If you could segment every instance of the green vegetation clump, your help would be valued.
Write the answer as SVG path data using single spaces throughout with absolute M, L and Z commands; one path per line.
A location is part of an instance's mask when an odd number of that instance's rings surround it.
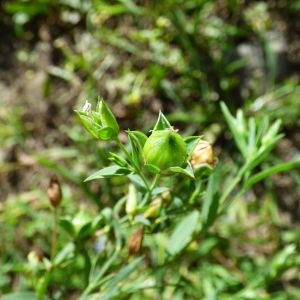
M 0 114 L 0 237 L 0 300 L 43 299 L 219 299 L 264 299 L 287 300 L 300 298 L 299 280 L 299 221 L 298 204 L 300 188 L 299 165 L 299 79 L 298 34 L 294 28 L 299 12 L 299 1 L 219 1 L 215 0 L 133 1 L 14 0 L 4 1 L 0 15 L 0 100 L 3 105 Z

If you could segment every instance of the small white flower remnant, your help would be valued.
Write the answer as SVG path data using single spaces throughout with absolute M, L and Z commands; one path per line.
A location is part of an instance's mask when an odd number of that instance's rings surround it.
M 88 100 L 86 100 L 84 105 L 82 109 L 82 111 L 86 113 L 90 113 L 91 111 L 91 106 L 92 108 L 91 103 L 88 102 Z

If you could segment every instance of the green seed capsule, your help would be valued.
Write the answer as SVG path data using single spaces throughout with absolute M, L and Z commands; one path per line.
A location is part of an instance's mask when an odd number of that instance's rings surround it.
M 187 152 L 186 145 L 183 139 L 177 132 L 172 129 L 168 129 L 166 130 L 161 130 L 153 131 L 149 138 L 147 140 L 144 146 L 143 151 L 146 165 L 147 164 L 153 165 L 157 167 L 161 170 L 176 166 L 182 166 L 186 160 L 187 156 Z

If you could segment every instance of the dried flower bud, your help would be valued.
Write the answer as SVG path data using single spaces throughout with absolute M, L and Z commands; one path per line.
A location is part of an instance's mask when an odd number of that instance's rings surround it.
M 62 199 L 62 192 L 60 184 L 57 176 L 56 175 L 52 175 L 50 179 L 50 182 L 47 190 L 47 194 L 50 202 L 53 207 L 58 207 Z
M 157 167 L 161 170 L 176 166 L 182 166 L 185 161 L 187 156 L 187 152 L 186 145 L 183 139 L 173 128 L 169 128 L 169 129 L 153 131 L 149 138 L 147 140 L 144 146 L 143 151 L 144 156 L 146 164 L 153 165 Z
M 41 250 L 33 250 L 28 253 L 27 258 L 28 262 L 33 265 L 37 265 L 38 263 L 42 261 L 44 256 Z
M 216 159 L 214 155 L 214 151 L 212 146 L 209 142 L 202 140 L 200 140 L 193 151 L 191 157 L 190 162 L 193 168 L 196 169 L 205 164 L 212 168 L 214 167 L 216 163 Z
M 136 231 L 129 237 L 127 247 L 128 245 L 128 250 L 130 254 L 137 254 L 140 250 L 142 245 L 144 233 L 144 229 L 142 228 L 141 228 Z

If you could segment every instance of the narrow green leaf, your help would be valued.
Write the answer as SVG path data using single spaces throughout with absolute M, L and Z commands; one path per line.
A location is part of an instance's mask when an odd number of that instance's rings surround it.
M 161 171 L 159 168 L 152 164 L 145 164 L 146 169 L 150 172 L 155 174 L 159 174 Z
M 85 224 L 82 226 L 77 234 L 77 240 L 80 240 L 85 238 L 89 236 L 93 233 L 93 229 L 92 222 Z
M 219 203 L 220 198 L 219 195 L 219 189 L 220 173 L 217 168 L 214 173 L 210 176 L 209 180 L 202 210 L 202 218 L 203 226 L 206 230 L 212 225 L 216 218 L 218 213 Z
M 246 173 L 246 172 L 250 171 L 264 161 L 268 155 L 273 149 L 277 143 L 283 136 L 284 135 L 280 134 L 273 138 L 274 139 L 267 144 L 269 145 L 261 146 L 260 148 L 254 157 L 249 157 L 250 159 L 247 163 L 244 168 L 244 172 Z
M 143 224 L 144 226 L 151 227 L 151 222 L 146 218 L 142 215 L 137 215 L 135 218 L 135 222 Z
M 290 162 L 279 164 L 275 166 L 271 167 L 256 174 L 249 178 L 246 183 L 245 183 L 243 188 L 244 190 L 248 190 L 250 188 L 255 184 L 263 180 L 268 177 L 281 172 L 285 172 L 295 168 L 300 165 L 300 158 Z
M 146 192 L 147 190 L 147 186 L 146 186 L 144 181 L 140 178 L 141 177 L 135 174 L 131 174 L 129 175 L 128 176 L 128 177 L 133 184 L 137 187 L 137 189 L 143 192 Z
M 221 102 L 221 108 L 224 116 L 232 134 L 236 144 L 240 151 L 244 157 L 245 158 L 247 158 L 247 144 L 243 133 L 245 125 L 244 123 L 244 119 L 241 111 L 238 112 L 236 120 L 235 118 L 234 118 L 227 107 L 224 102 Z
M 75 230 L 73 225 L 71 221 L 71 220 L 66 217 L 62 218 L 60 218 L 59 223 L 60 226 L 72 237 L 74 237 L 75 233 Z
M 39 164 L 55 172 L 64 178 L 65 178 L 76 184 L 80 184 L 82 182 L 82 178 L 76 176 L 76 174 L 71 170 L 67 168 L 62 167 L 62 165 L 58 162 L 49 159 L 49 155 L 48 157 L 44 156 L 44 157 L 37 154 L 35 157 Z
M 102 14 L 106 16 L 111 16 L 120 15 L 125 13 L 129 11 L 128 10 L 123 4 L 116 4 L 114 5 L 110 4 L 106 4 L 99 1 L 98 3 L 98 1 L 94 4 L 97 10 L 98 11 Z
M 199 221 L 199 217 L 200 215 L 198 211 L 194 211 L 182 219 L 173 232 L 167 246 L 167 251 L 170 255 L 174 256 L 179 253 L 192 241 L 193 235 L 197 230 L 198 228 Z
M 179 173 L 189 177 L 189 178 L 194 179 L 195 179 L 193 169 L 190 164 L 191 163 L 188 163 L 186 168 L 183 169 L 183 168 L 177 166 L 175 167 L 171 167 L 167 170 L 173 173 Z
M 252 118 L 250 118 L 248 122 L 249 133 L 248 134 L 248 144 L 247 148 L 248 156 L 249 157 L 253 156 L 256 152 L 257 151 L 256 146 L 256 124 L 254 119 Z
M 71 71 L 65 68 L 63 68 L 56 66 L 48 66 L 47 69 L 48 74 L 52 75 L 53 76 L 57 77 L 64 80 L 68 82 L 72 82 L 75 79 L 74 72 Z
M 74 256 L 75 246 L 73 243 L 68 243 L 55 257 L 53 263 L 55 265 L 59 265 L 66 261 L 71 259 Z
M 268 145 L 278 134 L 281 124 L 281 120 L 277 120 L 276 122 L 272 124 L 270 128 L 269 128 L 267 132 L 262 138 L 262 145 Z
M 113 162 L 121 167 L 126 167 L 128 166 L 128 162 L 122 157 L 121 156 L 114 153 L 110 152 L 110 155 L 109 160 Z
M 95 231 L 99 229 L 103 226 L 104 226 L 105 221 L 103 215 L 102 216 L 101 214 L 97 216 L 93 219 L 92 224 L 93 231 Z
M 169 188 L 167 187 L 161 186 L 163 187 L 156 187 L 152 190 L 151 195 L 153 196 L 161 194 L 167 191 L 169 191 Z
M 130 274 L 135 271 L 142 261 L 143 261 L 144 257 L 145 256 L 140 256 L 142 257 L 139 257 L 134 260 L 126 266 L 121 269 L 119 273 L 114 276 L 107 282 L 106 283 L 104 287 L 105 288 L 115 287 L 119 282 L 125 279 L 127 279 Z
M 265 135 L 269 128 L 269 117 L 267 116 L 265 116 L 261 121 L 258 127 L 257 128 L 256 141 L 256 145 L 259 145 L 261 140 L 262 140 L 263 136 Z
M 131 173 L 131 172 L 132 171 L 127 168 L 116 166 L 111 166 L 104 168 L 96 172 L 84 180 L 87 181 L 98 179 L 109 178 L 119 176 L 123 176 L 127 175 Z
M 1 298 L 1 300 L 36 300 L 37 298 L 35 293 L 31 292 L 16 292 L 18 293 L 14 293 L 3 295 Z
M 139 131 L 131 131 L 129 130 L 127 131 L 128 135 L 129 135 L 135 138 L 135 139 L 139 144 L 141 148 L 142 149 L 147 139 L 147 136 L 143 133 Z
M 141 155 L 142 151 L 142 147 L 140 143 L 138 138 L 134 135 L 129 133 L 128 131 L 128 135 L 130 142 L 131 148 L 131 152 L 132 160 L 134 164 L 135 167 L 139 170 L 141 167 L 142 160 Z

